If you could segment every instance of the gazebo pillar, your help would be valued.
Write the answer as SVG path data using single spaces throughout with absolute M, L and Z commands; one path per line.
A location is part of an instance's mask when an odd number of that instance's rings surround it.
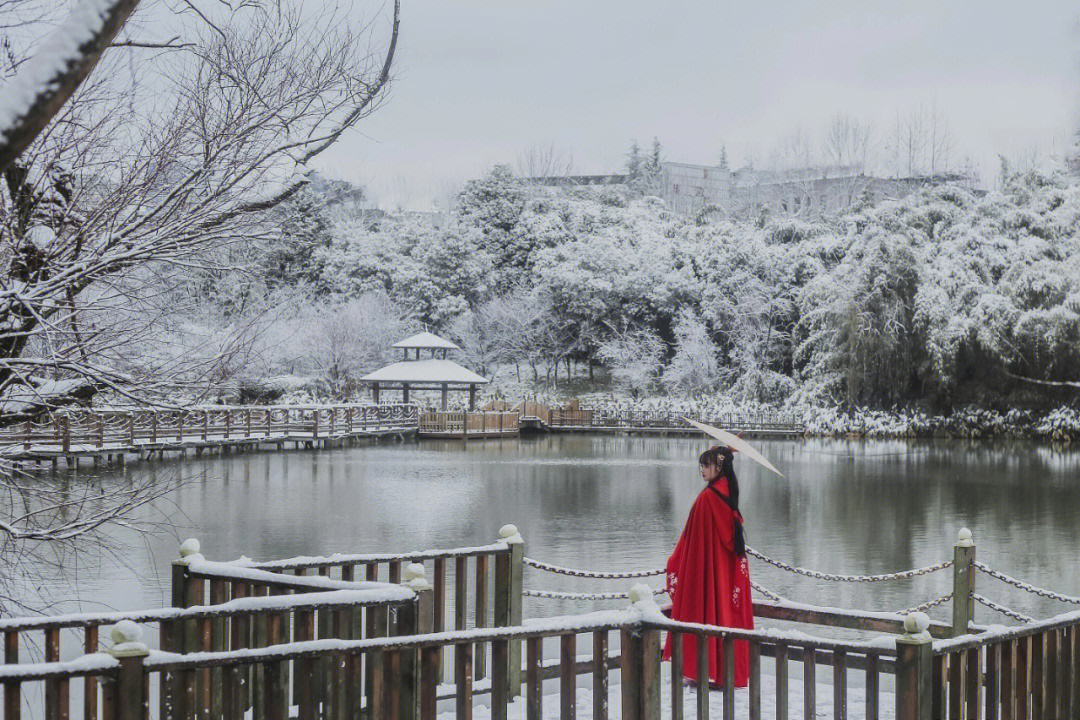
M 379 404 L 379 385 L 376 381 L 376 383 L 372 383 L 372 398 L 375 405 Z
M 475 411 L 476 407 L 476 397 L 477 387 L 475 383 L 469 386 L 469 411 Z
M 409 403 L 409 385 L 406 383 L 402 383 L 402 403 Z
M 447 383 L 443 383 L 441 389 L 441 409 L 444 413 L 448 408 L 448 387 Z

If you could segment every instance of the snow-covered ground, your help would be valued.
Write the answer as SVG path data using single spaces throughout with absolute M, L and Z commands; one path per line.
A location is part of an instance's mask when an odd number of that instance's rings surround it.
M 816 718 L 834 718 L 831 670 L 819 667 L 817 671 L 816 696 Z M 788 700 L 788 717 L 803 718 L 804 698 L 801 663 L 791 663 L 789 667 Z M 864 687 L 852 684 L 862 679 L 862 672 L 848 671 L 847 710 L 846 717 L 852 720 L 860 720 L 866 717 L 866 697 Z M 772 661 L 762 660 L 762 718 L 774 718 L 776 709 L 776 687 Z M 542 704 L 544 720 L 559 720 L 561 702 L 557 679 L 545 682 Z M 593 697 L 591 678 L 580 677 L 575 698 L 578 717 L 592 717 Z M 672 689 L 669 664 L 662 665 L 661 718 L 671 718 Z M 895 718 L 895 698 L 882 676 L 882 686 L 878 699 L 879 717 L 883 719 Z M 621 688 L 618 682 L 618 671 L 610 674 L 609 693 L 609 717 L 621 717 Z M 697 710 L 697 689 L 693 687 L 681 687 L 684 704 L 684 717 L 695 717 Z M 736 717 L 749 717 L 749 691 L 745 687 L 735 691 Z M 714 690 L 709 693 L 709 717 L 723 718 L 723 691 Z M 473 720 L 490 720 L 489 696 L 476 697 Z M 525 702 L 523 697 L 515 699 L 508 708 L 508 718 L 525 719 Z M 449 720 L 455 717 L 453 700 L 440 702 L 438 719 Z

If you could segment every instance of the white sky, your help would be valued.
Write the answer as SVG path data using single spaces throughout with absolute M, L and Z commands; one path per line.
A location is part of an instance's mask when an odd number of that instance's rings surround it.
M 1015 158 L 1061 152 L 1080 120 L 1080 7 L 1072 0 L 947 0 L 876 0 L 816 2 L 698 0 L 666 3 L 620 0 L 409 0 L 403 4 L 395 83 L 387 104 L 324 156 L 319 165 L 326 174 L 362 183 L 381 204 L 426 209 L 466 179 L 485 173 L 495 162 L 513 162 L 528 148 L 551 145 L 573 155 L 575 173 L 619 172 L 632 137 L 647 145 L 657 135 L 671 160 L 714 163 L 723 143 L 734 166 L 752 157 L 761 165 L 778 142 L 798 130 L 818 138 L 829 119 L 842 112 L 874 125 L 876 146 L 883 144 L 895 116 L 917 106 L 934 107 L 948 120 L 957 154 L 971 156 L 987 184 L 995 180 L 998 153 Z

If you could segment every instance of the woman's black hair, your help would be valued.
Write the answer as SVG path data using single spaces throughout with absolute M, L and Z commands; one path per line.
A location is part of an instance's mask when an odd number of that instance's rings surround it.
M 740 513 L 739 506 L 739 487 L 733 464 L 734 452 L 727 446 L 716 446 L 702 453 L 699 458 L 699 465 L 713 465 L 719 469 L 720 477 L 726 478 L 728 486 L 727 504 L 736 513 Z M 734 538 L 735 551 L 738 556 L 745 556 L 745 536 L 742 523 L 736 518 Z

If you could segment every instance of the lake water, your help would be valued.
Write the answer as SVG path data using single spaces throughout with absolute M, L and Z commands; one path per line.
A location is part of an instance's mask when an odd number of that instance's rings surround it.
M 189 481 L 160 508 L 177 527 L 149 538 L 123 537 L 127 547 L 111 560 L 96 563 L 91 555 L 67 566 L 66 578 L 77 577 L 78 592 L 59 579 L 40 591 L 62 603 L 55 609 L 145 608 L 168 604 L 169 563 L 183 537 L 198 537 L 207 558 L 225 560 L 245 555 L 258 559 L 338 552 L 398 551 L 488 543 L 504 523 L 517 523 L 526 541 L 526 555 L 556 564 L 602 571 L 662 567 L 701 485 L 695 459 L 706 443 L 700 439 L 653 436 L 559 434 L 463 444 L 449 441 L 389 442 L 347 449 L 250 453 L 128 465 L 93 473 L 83 468 L 71 481 L 100 480 L 104 485 L 149 472 L 163 479 L 178 473 Z M 793 564 L 837 573 L 868 574 L 900 570 L 948 559 L 960 527 L 973 529 L 980 559 L 1033 583 L 1080 596 L 1080 452 L 1024 443 L 996 444 L 966 442 L 778 440 L 756 443 L 788 477 L 778 478 L 745 459 L 736 459 L 749 544 L 771 556 Z M 901 610 L 949 591 L 950 572 L 900 582 L 836 584 L 794 576 L 752 560 L 752 577 L 790 599 L 816 604 L 882 610 Z M 980 575 L 979 592 L 1031 615 L 1046 616 L 1074 608 L 1029 596 Z M 577 591 L 626 590 L 632 581 L 589 581 L 528 571 L 525 587 Z M 596 602 L 536 600 L 526 599 L 526 617 L 621 606 L 625 601 Z M 979 622 L 1003 620 L 980 607 Z

